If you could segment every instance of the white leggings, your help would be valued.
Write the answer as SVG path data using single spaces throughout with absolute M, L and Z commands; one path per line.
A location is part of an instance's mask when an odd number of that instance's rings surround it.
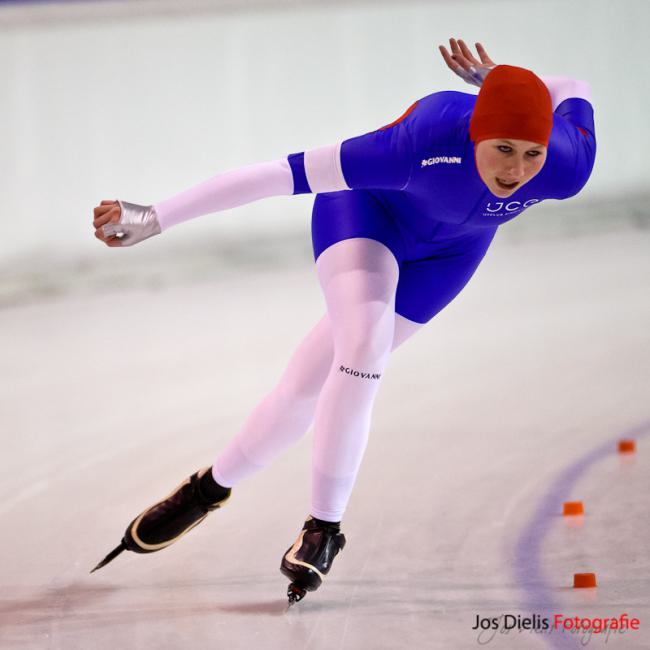
M 398 264 L 388 248 L 373 239 L 353 238 L 337 242 L 321 253 L 316 263 L 319 280 L 325 297 L 327 313 L 299 345 L 277 385 L 252 411 L 237 434 L 218 457 L 213 467 L 213 476 L 220 485 L 230 487 L 267 465 L 314 426 L 312 470 L 312 516 L 328 521 L 340 521 L 347 505 L 367 443 L 373 403 L 391 351 L 397 347 L 423 325 L 395 314 L 395 294 L 399 273 Z

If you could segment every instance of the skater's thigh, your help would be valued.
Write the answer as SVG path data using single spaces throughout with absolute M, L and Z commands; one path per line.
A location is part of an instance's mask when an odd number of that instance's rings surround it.
M 341 241 L 328 247 L 317 259 L 318 278 L 322 288 L 332 329 L 336 357 L 346 358 L 346 363 L 375 363 L 390 352 L 393 340 L 395 315 L 395 294 L 399 273 L 399 267 L 392 253 L 383 243 L 367 238 L 354 238 Z
M 382 244 L 391 252 L 399 265 L 404 256 L 404 243 L 398 227 L 393 218 L 373 195 L 362 190 L 352 190 L 339 192 L 318 194 L 315 199 L 312 212 L 311 230 L 314 258 L 317 262 L 324 251 L 341 241 L 361 238 L 373 240 Z M 349 262 L 353 263 L 355 259 L 351 258 Z
M 349 191 L 316 195 L 312 217 L 312 236 L 318 276 L 324 295 L 336 345 L 344 341 L 347 346 L 364 346 L 389 350 L 393 339 L 395 293 L 399 276 L 399 263 L 404 253 L 401 235 L 392 217 L 372 194 L 362 191 Z
M 430 320 L 456 297 L 469 281 L 475 272 L 484 256 L 495 234 L 491 229 L 469 238 L 454 250 L 420 260 L 403 262 L 400 268 L 400 275 L 396 295 L 396 312 L 412 321 L 423 324 Z
M 330 316 L 335 318 L 338 307 L 342 307 L 347 311 L 357 305 L 364 305 L 370 302 L 380 302 L 393 304 L 399 273 L 399 266 L 392 252 L 382 243 L 369 238 L 352 238 L 335 243 L 322 252 L 316 263 L 319 281 L 324 292 Z

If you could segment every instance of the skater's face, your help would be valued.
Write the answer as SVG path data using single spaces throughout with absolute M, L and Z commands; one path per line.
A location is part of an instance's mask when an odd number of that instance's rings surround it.
M 546 146 L 533 142 L 516 139 L 504 138 L 481 140 L 475 148 L 475 157 L 477 169 L 481 178 L 491 192 L 496 196 L 504 198 L 508 197 L 539 173 L 544 165 L 547 154 Z

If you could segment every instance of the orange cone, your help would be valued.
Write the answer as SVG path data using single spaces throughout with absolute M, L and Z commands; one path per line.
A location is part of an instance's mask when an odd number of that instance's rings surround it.
M 618 444 L 618 449 L 619 453 L 634 453 L 636 450 L 636 444 L 635 440 L 627 439 L 621 439 Z
M 563 505 L 563 515 L 567 516 L 584 515 L 584 510 L 583 503 L 580 501 L 576 501 L 574 502 L 565 502 Z
M 578 573 L 574 575 L 574 588 L 593 588 L 597 586 L 596 581 L 596 577 L 595 573 Z

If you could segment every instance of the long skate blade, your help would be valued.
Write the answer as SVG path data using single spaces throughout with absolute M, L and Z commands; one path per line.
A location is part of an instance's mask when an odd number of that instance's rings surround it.
M 122 552 L 127 548 L 122 541 L 119 546 L 118 546 L 112 551 L 99 563 L 89 572 L 92 573 L 97 570 L 101 568 L 110 562 Z

